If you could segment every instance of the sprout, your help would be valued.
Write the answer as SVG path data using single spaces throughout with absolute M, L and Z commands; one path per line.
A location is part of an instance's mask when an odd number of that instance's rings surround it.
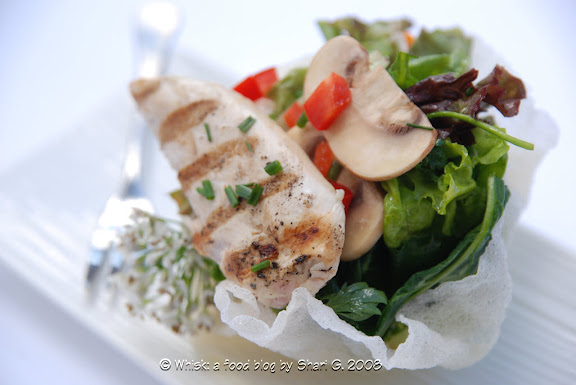
M 118 275 L 117 279 L 130 312 L 146 318 L 154 318 L 179 333 L 194 333 L 202 329 L 210 329 L 217 317 L 213 301 L 215 286 L 222 278 L 214 262 L 202 256 L 194 249 L 189 232 L 182 223 L 154 216 L 138 209 L 133 216 L 133 223 L 127 226 L 120 241 L 119 249 L 124 255 L 128 267 Z

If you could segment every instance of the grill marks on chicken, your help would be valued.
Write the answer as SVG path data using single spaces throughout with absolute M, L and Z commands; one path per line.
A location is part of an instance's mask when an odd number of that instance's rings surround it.
M 254 290 L 265 288 L 269 290 L 258 290 L 261 291 L 271 291 L 277 293 L 290 293 L 295 287 L 295 282 L 302 280 L 321 281 L 336 272 L 336 265 L 318 267 L 317 259 L 322 258 L 321 249 L 317 250 L 318 241 L 325 242 L 327 247 L 338 247 L 339 242 L 339 235 L 324 218 L 314 217 L 296 225 L 285 225 L 280 228 L 268 229 L 267 234 L 259 238 L 243 249 L 237 250 L 226 257 L 222 265 L 227 276 L 233 275 L 241 286 L 247 286 Z M 255 273 L 251 271 L 251 267 L 265 260 L 271 260 L 270 268 Z M 287 250 L 300 250 L 288 263 L 279 257 Z
M 162 144 L 179 139 L 185 131 L 201 124 L 209 114 L 218 108 L 218 103 L 214 100 L 201 100 L 189 104 L 176 110 L 166 117 L 166 118 L 160 127 L 158 135 L 159 140 Z
M 238 207 L 233 207 L 228 204 L 217 208 L 209 215 L 205 222 L 204 227 L 193 235 L 193 241 L 195 246 L 199 252 L 205 251 L 208 253 L 205 245 L 214 243 L 211 238 L 214 231 L 231 219 L 235 215 L 241 211 L 250 210 L 253 206 L 248 205 L 245 201 L 241 201 Z M 277 176 L 271 177 L 257 183 L 263 187 L 264 191 L 261 197 L 260 204 L 264 200 L 287 188 L 298 180 L 298 176 L 291 174 L 282 174 Z
M 344 216 L 341 191 L 336 192 L 297 144 L 291 141 L 285 132 L 249 101 L 236 93 L 220 86 L 177 77 L 166 77 L 152 80 L 137 80 L 130 87 L 140 109 L 158 138 L 162 149 L 178 176 L 181 185 L 194 210 L 194 216 L 186 219 L 192 234 L 194 245 L 199 252 L 215 260 L 227 278 L 252 291 L 260 302 L 273 307 L 283 307 L 289 302 L 293 289 L 303 286 L 314 295 L 336 273 L 344 240 Z M 264 188 L 257 206 L 251 206 L 243 199 L 233 208 L 224 193 L 224 187 L 255 182 Z M 210 180 L 215 192 L 215 200 L 208 200 L 196 192 L 204 180 Z M 283 165 L 283 171 L 270 177 L 264 170 L 264 165 L 276 159 Z M 237 126 L 249 116 L 253 116 L 255 123 L 248 132 L 242 132 Z M 265 260 L 270 260 L 270 267 L 253 273 L 251 267 Z M 212 141 L 208 140 L 204 123 L 210 126 Z
M 224 167 L 234 167 L 234 165 L 229 163 L 233 162 L 235 157 L 240 156 L 245 156 L 250 150 L 246 144 L 247 141 L 253 149 L 258 143 L 258 138 L 251 138 L 245 139 L 240 138 L 223 143 L 212 151 L 201 155 L 197 160 L 181 169 L 178 173 L 178 178 L 184 190 L 187 189 L 193 184 L 203 177 L 208 171 L 221 169 Z

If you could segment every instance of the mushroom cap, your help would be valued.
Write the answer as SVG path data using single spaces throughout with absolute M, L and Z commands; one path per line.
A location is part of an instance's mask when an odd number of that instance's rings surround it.
M 396 133 L 376 128 L 365 120 L 354 105 L 347 108 L 324 134 L 335 156 L 345 167 L 358 176 L 366 180 L 379 181 L 391 179 L 403 174 L 417 165 L 433 148 L 436 138 L 436 130 L 431 131 L 414 128 L 409 128 L 405 133 Z
M 310 95 L 321 81 L 333 71 L 347 79 L 352 93 L 352 102 L 340 115 L 324 133 L 336 158 L 353 173 L 367 180 L 380 181 L 394 178 L 413 168 L 429 153 L 434 146 L 437 134 L 423 112 L 413 104 L 388 73 L 380 64 L 369 70 L 369 55 L 365 48 L 354 38 L 347 36 L 339 36 L 330 40 L 321 48 L 313 59 L 308 70 L 304 85 L 304 96 Z M 429 127 L 430 130 L 408 127 L 407 122 Z
M 343 77 L 347 82 L 349 86 L 353 85 L 356 78 L 360 77 L 369 70 L 369 56 L 367 51 L 358 41 L 351 37 L 342 35 L 331 39 L 316 53 L 309 66 L 306 75 L 304 85 L 304 98 L 306 99 L 311 95 L 321 82 L 329 76 L 333 72 Z
M 384 215 L 384 195 L 375 183 L 361 179 L 351 173 L 344 168 L 336 181 L 350 188 L 354 195 L 346 217 L 345 229 L 346 228 L 344 245 L 341 257 L 341 261 L 351 261 L 360 257 L 370 250 L 382 235 Z

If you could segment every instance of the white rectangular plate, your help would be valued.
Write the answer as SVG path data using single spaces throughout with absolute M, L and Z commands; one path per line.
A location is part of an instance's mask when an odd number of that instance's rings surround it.
M 75 318 L 131 358 L 145 370 L 163 382 L 175 384 L 193 383 L 234 384 L 279 383 L 329 381 L 334 384 L 346 384 L 360 380 L 364 383 L 474 384 L 495 383 L 521 384 L 542 383 L 568 383 L 574 378 L 576 365 L 576 308 L 574 298 L 576 290 L 576 259 L 573 252 L 562 249 L 525 226 L 519 227 L 510 239 L 510 265 L 514 288 L 513 299 L 498 343 L 491 353 L 476 366 L 455 372 L 442 369 L 411 371 L 396 370 L 390 371 L 335 372 L 328 366 L 317 372 L 297 370 L 297 362 L 261 348 L 240 338 L 205 335 L 189 338 L 178 336 L 157 323 L 131 317 L 125 310 L 103 299 L 92 305 L 87 302 L 84 287 L 90 233 L 107 196 L 113 191 L 119 179 L 126 128 L 140 121 L 126 92 L 96 111 L 66 135 L 18 166 L 0 175 L 0 260 Z M 148 183 L 156 208 L 160 214 L 173 215 L 175 208 L 167 194 L 177 186 L 175 176 L 155 147 L 147 161 L 151 165 Z M 221 365 L 221 371 L 178 371 L 173 367 L 167 371 L 160 370 L 159 361 L 164 358 L 202 361 Z M 177 72 L 226 81 L 225 76 L 206 66 L 180 60 Z M 248 362 L 251 369 L 246 372 L 226 371 L 224 364 L 227 359 L 234 362 Z M 253 370 L 256 362 L 276 363 L 275 374 Z M 281 373 L 280 364 L 293 362 L 290 373 Z

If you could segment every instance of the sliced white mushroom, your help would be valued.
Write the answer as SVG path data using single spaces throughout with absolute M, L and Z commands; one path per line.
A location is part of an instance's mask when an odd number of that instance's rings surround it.
M 372 70 L 356 81 L 356 87 L 351 88 L 352 98 L 352 102 L 363 118 L 368 124 L 380 130 L 389 131 L 392 133 L 402 133 L 410 128 L 405 123 L 411 123 L 425 126 L 432 127 L 422 110 L 409 100 L 408 96 L 401 90 L 383 66 L 375 66 Z M 433 136 L 433 134 L 429 133 L 425 137 Z
M 382 235 L 384 212 L 384 195 L 375 183 L 359 178 L 344 168 L 337 179 L 337 182 L 342 184 L 351 189 L 354 195 L 354 197 L 348 210 L 345 227 L 346 229 L 344 246 L 341 257 L 341 261 L 350 261 L 358 258 L 370 250 Z
M 289 137 L 300 146 L 309 157 L 313 159 L 314 152 L 316 147 L 320 142 L 324 140 L 322 132 L 315 129 L 309 125 L 306 125 L 303 129 L 297 126 L 290 128 L 287 132 Z
M 363 179 L 377 181 L 392 179 L 408 171 L 418 164 L 430 151 L 435 144 L 436 132 L 415 128 L 409 128 L 405 131 L 396 132 L 385 130 L 381 130 L 368 123 L 361 115 L 355 106 L 349 106 L 324 134 L 336 158 L 351 171 Z
M 348 36 L 333 38 L 322 47 L 312 61 L 306 77 L 304 95 L 310 95 L 321 81 L 333 71 L 347 78 L 352 94 L 352 103 L 345 109 L 328 130 L 323 132 L 338 160 L 352 172 L 363 179 L 378 181 L 394 178 L 413 168 L 427 155 L 434 146 L 437 134 L 423 112 L 411 102 L 383 67 L 378 65 L 369 71 L 369 55 L 359 42 Z M 408 123 L 429 127 L 430 130 L 408 127 Z
M 369 70 L 369 55 L 365 48 L 353 38 L 348 36 L 339 36 L 329 40 L 316 54 L 309 65 L 306 75 L 304 85 L 304 98 L 306 99 L 312 94 L 319 84 L 333 72 L 341 76 L 346 79 L 349 86 L 354 85 L 356 79 L 360 77 Z

